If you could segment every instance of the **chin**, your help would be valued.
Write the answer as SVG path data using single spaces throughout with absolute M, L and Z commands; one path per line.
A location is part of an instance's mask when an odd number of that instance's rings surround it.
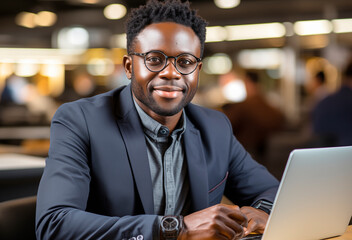
M 167 107 L 169 108 L 164 108 L 159 106 L 159 107 L 153 109 L 154 112 L 161 116 L 171 116 L 175 115 L 181 111 L 182 111 L 183 107 L 183 105 L 181 106 L 177 106 L 173 108 Z

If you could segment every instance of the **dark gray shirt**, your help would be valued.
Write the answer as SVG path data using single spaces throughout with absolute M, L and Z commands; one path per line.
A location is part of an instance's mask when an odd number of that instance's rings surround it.
M 183 134 L 186 127 L 186 118 L 184 110 L 181 118 L 174 131 L 170 134 L 169 129 L 156 121 L 143 111 L 135 101 L 135 105 L 143 126 L 146 140 L 149 163 L 153 187 L 153 192 L 154 208 L 155 214 L 162 215 L 184 215 L 186 211 L 190 208 L 190 201 L 188 197 L 189 187 L 189 182 L 187 176 L 187 165 L 185 160 L 184 162 Z

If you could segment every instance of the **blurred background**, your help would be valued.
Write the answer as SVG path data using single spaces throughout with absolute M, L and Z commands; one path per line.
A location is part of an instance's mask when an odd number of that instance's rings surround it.
M 325 146 L 312 129 L 311 113 L 318 102 L 339 89 L 343 82 L 344 70 L 350 62 L 352 43 L 352 1 L 348 0 L 209 0 L 191 0 L 191 7 L 198 9 L 199 14 L 209 22 L 199 89 L 193 103 L 222 111 L 229 117 L 237 137 L 254 157 L 280 179 L 290 151 L 295 148 Z M 0 154 L 24 154 L 44 158 L 48 154 L 50 131 L 50 121 L 57 108 L 63 103 L 104 92 L 129 83 L 121 65 L 122 56 L 126 54 L 124 21 L 130 10 L 146 2 L 139 0 L 0 0 Z

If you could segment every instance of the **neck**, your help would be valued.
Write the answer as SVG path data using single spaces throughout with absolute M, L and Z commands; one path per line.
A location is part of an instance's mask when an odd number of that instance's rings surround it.
M 161 124 L 165 126 L 169 129 L 170 133 L 175 129 L 182 115 L 182 111 L 180 111 L 180 112 L 172 116 L 161 116 L 153 112 L 151 113 L 152 114 L 148 113 L 153 119 L 157 121 Z

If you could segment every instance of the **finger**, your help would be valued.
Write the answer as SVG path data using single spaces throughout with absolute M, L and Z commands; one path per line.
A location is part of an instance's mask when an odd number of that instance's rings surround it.
M 234 220 L 241 225 L 241 226 L 246 227 L 248 223 L 248 220 L 246 214 L 245 214 L 239 210 L 235 209 L 237 210 L 232 211 L 229 215 L 230 218 Z
M 225 223 L 229 226 L 229 227 L 233 229 L 237 232 L 239 232 L 243 233 L 243 227 L 247 226 L 247 216 L 243 213 L 241 212 L 240 208 L 236 205 L 224 205 L 222 206 L 226 208 L 224 211 L 229 219 L 230 219 L 230 221 Z
M 220 233 L 226 236 L 230 239 L 234 239 L 235 237 L 242 236 L 244 233 L 243 227 L 237 222 L 233 219 L 229 217 L 229 216 L 225 214 L 226 215 L 218 215 L 217 217 L 217 221 L 216 228 L 219 232 Z
M 253 221 L 255 223 L 255 227 L 254 225 L 251 230 L 252 232 L 254 231 L 258 233 L 263 233 L 267 222 L 269 217 L 269 215 L 263 211 L 258 209 L 255 209 L 251 207 L 242 207 L 241 210 L 247 217 L 250 223 L 251 222 Z
M 244 226 L 247 224 L 247 217 L 241 210 L 238 205 L 234 205 L 218 204 L 217 207 L 218 212 L 224 213 L 226 215 L 233 220 L 234 220 L 241 225 Z
M 247 227 L 244 231 L 244 235 L 246 236 L 252 232 L 256 230 L 257 226 L 257 222 L 253 220 L 250 220 Z
M 238 233 L 231 228 L 226 225 L 224 226 L 223 227 L 223 228 L 220 233 L 221 235 L 226 237 L 226 239 L 238 239 L 235 237 L 239 236 L 239 233 Z

